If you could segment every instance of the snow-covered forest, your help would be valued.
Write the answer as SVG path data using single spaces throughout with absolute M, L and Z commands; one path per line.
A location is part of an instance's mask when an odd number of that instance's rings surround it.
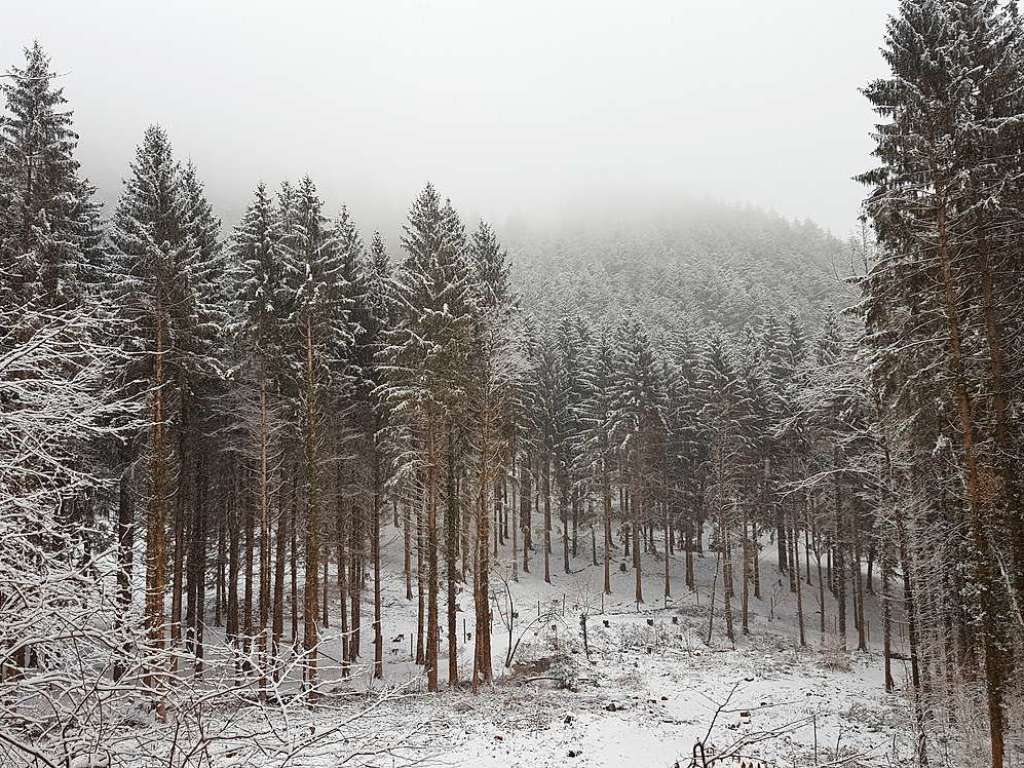
M 871 131 L 876 166 L 863 173 L 864 211 L 849 240 L 757 209 L 708 202 L 502 231 L 425 181 L 398 232 L 365 232 L 343 200 L 325 199 L 310 175 L 255 184 L 240 221 L 223 221 L 209 200 L 202 170 L 159 124 L 147 128 L 107 207 L 79 164 L 73 93 L 65 93 L 61 53 L 32 42 L 0 78 L 0 762 L 4 768 L 223 768 L 227 766 L 599 766 L 855 768 L 1024 765 L 1024 262 L 1024 23 L 1013 4 L 988 0 L 901 0 L 881 39 L 888 74 L 863 88 L 879 119 Z

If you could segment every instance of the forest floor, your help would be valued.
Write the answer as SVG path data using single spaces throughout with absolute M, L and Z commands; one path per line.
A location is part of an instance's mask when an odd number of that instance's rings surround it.
M 763 542 L 760 565 L 763 600 L 750 597 L 749 635 L 741 634 L 738 567 L 734 605 L 736 646 L 727 641 L 722 615 L 721 580 L 713 551 L 696 560 L 697 590 L 685 588 L 682 553 L 670 559 L 672 599 L 664 599 L 664 557 L 659 553 L 643 556 L 644 604 L 634 603 L 634 573 L 620 570 L 621 553 L 613 563 L 613 596 L 602 597 L 602 567 L 592 565 L 589 546 L 573 560 L 573 574 L 564 574 L 559 541 L 551 557 L 552 583 L 543 582 L 543 558 L 534 552 L 531 573 L 512 578 L 508 551 L 495 569 L 506 578 L 491 581 L 497 607 L 493 628 L 494 685 L 473 696 L 466 685 L 448 687 L 443 584 L 441 599 L 441 694 L 426 695 L 422 668 L 414 664 L 417 600 L 406 600 L 400 535 L 388 526 L 383 543 L 384 682 L 372 680 L 372 589 L 364 591 L 361 657 L 344 681 L 335 666 L 320 664 L 337 691 L 351 691 L 356 709 L 383 691 L 394 697 L 360 719 L 360 732 L 404 733 L 401 746 L 348 763 L 385 766 L 409 764 L 498 768 L 557 766 L 605 767 L 688 766 L 696 741 L 703 740 L 717 754 L 738 756 L 717 766 L 899 766 L 913 764 L 914 742 L 904 662 L 893 662 L 898 693 L 884 692 L 877 599 L 868 595 L 866 624 L 872 631 L 867 652 L 839 652 L 833 633 L 835 601 L 826 593 L 827 635 L 821 637 L 816 572 L 812 566 L 813 589 L 803 582 L 807 647 L 799 647 L 795 598 L 780 578 L 769 541 Z M 464 684 L 471 674 L 473 626 L 472 593 L 459 592 L 460 676 Z M 340 653 L 336 597 L 331 596 L 332 625 L 323 633 L 325 654 Z M 707 645 L 710 594 L 716 588 L 714 625 Z M 580 615 L 587 613 L 589 658 L 583 646 Z M 510 638 L 507 623 L 509 594 L 516 614 Z M 505 668 L 506 652 L 519 640 L 512 666 Z M 850 647 L 857 646 L 850 613 Z

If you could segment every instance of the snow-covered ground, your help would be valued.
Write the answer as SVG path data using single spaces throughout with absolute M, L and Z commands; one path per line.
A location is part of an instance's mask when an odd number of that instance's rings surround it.
M 581 550 L 572 574 L 563 573 L 560 543 L 553 548 L 551 585 L 543 582 L 541 553 L 532 554 L 533 572 L 512 580 L 507 550 L 497 568 L 506 578 L 518 617 L 513 623 L 512 644 L 522 637 L 511 669 L 504 666 L 509 641 L 506 587 L 495 578 L 496 605 L 493 636 L 495 686 L 474 696 L 466 687 L 447 689 L 447 657 L 440 658 L 441 694 L 425 694 L 423 672 L 411 656 L 416 624 L 416 600 L 407 601 L 401 567 L 401 538 L 392 527 L 384 535 L 384 587 L 385 683 L 370 681 L 372 602 L 363 606 L 362 658 L 347 680 L 335 680 L 339 689 L 400 689 L 401 695 L 372 712 L 375 729 L 409 733 L 405 746 L 388 757 L 374 756 L 369 765 L 400 765 L 412 759 L 423 765 L 510 768 L 517 766 L 687 766 L 696 742 L 702 739 L 718 753 L 741 754 L 744 765 L 835 765 L 891 766 L 910 764 L 914 748 L 908 700 L 901 693 L 886 694 L 883 687 L 880 628 L 874 596 L 868 596 L 867 610 L 872 634 L 868 653 L 837 653 L 834 638 L 818 633 L 817 588 L 804 587 L 808 648 L 799 648 L 794 597 L 780 579 L 767 540 L 761 554 L 762 600 L 750 598 L 750 635 L 740 635 L 739 599 L 734 600 L 736 648 L 725 639 L 719 574 L 715 623 L 710 646 L 706 645 L 709 598 L 717 564 L 713 551 L 697 560 L 697 591 L 688 591 L 683 581 L 683 556 L 678 552 L 671 563 L 673 599 L 665 600 L 662 554 L 644 556 L 644 604 L 633 603 L 634 575 L 614 562 L 612 597 L 601 598 L 602 570 L 591 565 L 590 549 Z M 463 635 L 458 665 L 463 682 L 471 675 L 472 640 Z M 324 650 L 339 652 L 336 598 L 331 607 L 332 625 L 324 634 Z M 471 594 L 459 595 L 459 629 L 473 626 Z M 582 645 L 580 613 L 587 613 L 589 660 Z M 900 690 L 905 688 L 905 671 L 899 661 L 894 670 Z M 826 594 L 826 612 L 831 627 L 835 601 Z M 442 655 L 447 650 L 442 593 Z M 322 674 L 338 676 L 329 661 Z M 856 644 L 851 615 L 850 638 Z

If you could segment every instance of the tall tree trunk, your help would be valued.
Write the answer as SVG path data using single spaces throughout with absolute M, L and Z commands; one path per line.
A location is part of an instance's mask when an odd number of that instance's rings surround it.
M 633 564 L 635 579 L 635 600 L 637 604 L 643 603 L 641 555 L 642 525 L 642 514 L 644 510 L 644 504 L 646 500 L 643 496 L 643 491 L 641 487 L 642 479 L 640 468 L 640 458 L 638 450 L 637 459 L 637 471 L 634 480 L 636 487 L 632 502 L 633 522 Z
M 1002 482 L 1006 508 L 1004 514 L 1009 535 L 1012 564 L 1010 580 L 1018 601 L 1024 603 L 1024 492 L 1014 459 L 1010 435 L 1011 419 L 1005 376 L 1005 355 L 1002 329 L 996 315 L 993 286 L 993 275 L 988 244 L 983 242 L 980 263 L 982 290 L 982 307 L 986 340 L 989 348 L 991 388 L 995 423 L 994 435 L 999 454 L 998 465 Z
M 179 428 L 178 453 L 178 470 L 179 476 L 174 501 L 171 610 L 170 623 L 170 642 L 172 650 L 177 651 L 182 639 L 182 615 L 184 584 L 184 558 L 186 541 L 188 533 L 188 523 L 186 515 L 186 505 L 190 500 L 191 495 L 187 488 L 192 469 L 189 453 L 189 448 L 186 443 L 190 428 L 187 417 L 187 406 L 183 403 L 181 407 L 182 417 Z M 175 651 L 171 657 L 171 670 L 177 671 L 178 655 Z
M 889 546 L 883 543 L 881 549 L 882 604 L 883 614 L 883 646 L 884 668 L 884 684 L 886 692 L 893 692 L 895 685 L 892 670 L 892 600 L 891 587 L 892 567 L 891 558 L 889 554 Z
M 521 519 L 520 523 L 523 533 L 522 564 L 524 573 L 530 573 L 530 562 L 529 557 L 532 546 L 532 511 L 534 498 L 533 481 L 529 458 L 523 460 L 521 470 L 521 486 L 520 507 Z
M 258 653 L 260 677 L 261 700 L 265 701 L 266 675 L 268 646 L 267 630 L 270 618 L 271 600 L 271 575 L 270 564 L 271 560 L 270 511 L 270 433 L 267 386 L 265 376 L 261 374 L 260 389 L 259 441 L 260 471 L 259 481 L 260 525 L 259 559 L 260 565 L 259 592 L 259 614 Z
M 754 588 L 754 595 L 755 599 L 762 600 L 759 560 L 759 553 L 760 549 L 758 539 L 760 532 L 757 525 L 757 521 L 753 519 L 750 522 L 750 539 L 752 551 L 753 569 L 752 575 Z
M 413 596 L 412 591 L 412 546 L 411 501 L 408 499 L 402 499 L 402 505 L 403 515 L 402 519 L 403 525 L 403 566 L 405 579 L 406 595 L 406 600 L 412 600 Z
M 475 591 L 475 646 L 472 688 L 474 692 L 478 691 L 480 682 L 487 683 L 491 682 L 492 668 L 490 637 L 490 610 L 488 542 L 489 534 L 488 527 L 489 515 L 487 507 L 487 489 L 490 477 L 489 457 L 491 438 L 488 421 L 485 417 L 482 421 L 481 443 L 477 484 L 478 489 L 477 508 L 477 539 Z
M 425 527 L 426 508 L 429 503 L 427 487 L 429 480 L 429 474 L 424 471 L 417 501 L 417 545 L 416 550 L 417 572 L 417 627 L 416 650 L 416 663 L 423 666 L 426 662 L 426 622 L 425 605 L 427 559 L 425 555 L 426 542 Z
M 113 671 L 114 680 L 119 681 L 126 672 L 125 660 L 130 651 L 131 641 L 127 636 L 128 616 L 131 608 L 134 541 L 135 528 L 134 521 L 134 501 L 131 488 L 130 475 L 130 467 L 126 466 L 119 480 L 119 498 L 117 522 L 117 602 L 118 608 L 116 629 L 119 639 L 124 641 Z
M 285 573 L 288 534 L 288 513 L 285 508 L 283 491 L 279 496 L 274 569 L 274 587 L 271 655 L 274 661 L 273 668 L 273 679 L 275 683 L 279 681 L 282 657 L 281 652 L 281 643 L 284 629 Z M 289 504 L 293 510 L 297 504 L 297 468 L 293 465 L 291 469 L 291 476 Z
M 960 317 L 957 302 L 961 287 L 955 285 L 946 221 L 945 186 L 940 182 L 936 187 L 937 200 L 938 254 L 942 272 L 943 294 L 947 322 L 951 372 L 960 421 L 963 457 L 965 468 L 968 506 L 971 514 L 969 532 L 975 551 L 974 573 L 981 592 L 982 621 L 978 624 L 982 636 L 990 728 L 991 760 L 993 768 L 1002 768 L 1004 761 L 1004 724 L 1003 701 L 1004 674 L 1003 665 L 1003 634 L 995 597 L 1002 591 L 996 575 L 988 532 L 991 525 L 990 516 L 983 499 L 975 442 L 975 431 L 970 390 L 967 385 L 961 343 Z
M 743 503 L 741 524 L 742 536 L 742 555 L 743 561 L 741 603 L 741 631 L 743 635 L 749 635 L 749 589 L 751 570 L 750 559 L 750 548 L 747 533 L 747 507 Z
M 612 525 L 612 499 L 610 479 L 606 458 L 602 458 L 601 482 L 602 488 L 604 545 L 603 554 L 604 593 L 608 595 L 612 594 L 611 580 L 610 575 L 611 571 Z
M 567 486 L 568 480 L 563 478 L 560 484 L 559 505 L 563 544 L 563 565 L 564 573 L 571 574 L 570 557 L 569 518 L 569 491 Z
M 735 643 L 732 602 L 732 591 L 727 585 L 732 581 L 732 562 L 730 554 L 731 548 L 730 540 L 731 534 L 726 507 L 727 509 L 724 493 L 719 491 L 719 544 L 722 555 L 724 615 L 726 626 L 727 637 L 731 643 Z
M 225 609 L 226 593 L 226 559 L 227 555 L 226 532 L 226 523 L 223 516 L 217 515 L 217 547 L 215 596 L 214 609 L 214 626 L 223 626 L 223 618 Z
M 798 623 L 800 643 L 801 647 L 806 647 L 804 612 L 802 589 L 802 581 L 799 576 L 799 558 L 794 556 L 793 567 L 793 571 L 796 575 L 796 589 L 797 603 Z M 793 503 L 792 510 L 792 517 L 793 545 L 795 553 L 799 540 L 798 533 L 797 510 L 797 505 Z
M 299 641 L 299 610 L 297 569 L 298 559 L 298 502 L 292 504 L 288 528 L 289 534 L 289 547 L 290 559 L 289 563 L 291 610 L 291 643 L 297 650 Z
M 445 555 L 447 571 L 447 619 L 448 671 L 449 687 L 456 687 L 459 681 L 458 660 L 457 615 L 457 597 L 456 590 L 459 574 L 457 557 L 458 557 L 460 523 L 458 504 L 459 500 L 456 479 L 456 455 L 455 436 L 453 426 L 449 424 L 447 430 L 446 483 L 445 536 Z M 487 550 L 487 536 L 483 540 Z
M 438 543 L 438 530 L 439 482 L 438 478 L 439 461 L 437 420 L 428 406 L 427 421 L 427 441 L 428 451 L 427 472 L 428 476 L 426 533 L 427 541 L 427 646 L 426 660 L 428 692 L 438 691 L 439 624 L 438 596 L 439 590 Z
M 517 473 L 515 448 L 513 442 L 513 446 L 510 450 L 511 462 L 510 477 L 511 475 L 512 498 L 510 507 L 507 516 L 512 517 L 513 521 L 511 526 L 512 544 L 512 575 L 513 581 L 518 582 L 519 578 L 518 570 L 519 566 L 518 539 L 518 534 L 521 523 L 516 517 L 520 514 L 520 509 L 518 495 L 522 492 L 519 483 L 519 477 Z
M 841 648 L 845 650 L 847 646 L 846 593 L 845 542 L 844 517 L 840 478 L 839 480 L 840 448 L 834 447 L 834 465 L 835 525 L 836 535 L 834 561 L 835 565 L 834 570 L 836 577 L 836 589 L 838 628 L 840 636 Z
M 665 565 L 664 570 L 664 596 L 667 600 L 671 596 L 670 565 L 670 558 L 672 549 L 671 540 L 671 530 L 669 516 L 669 507 L 667 503 L 664 503 L 664 539 L 665 537 L 664 550 Z
M 363 507 L 352 504 L 350 508 L 351 523 L 350 528 L 351 533 L 350 546 L 348 554 L 349 564 L 349 577 L 347 586 L 349 594 L 350 604 L 349 650 L 348 659 L 353 661 L 360 656 L 361 648 L 361 603 L 363 579 L 364 521 L 365 513 Z
M 146 583 L 145 620 L 149 658 L 146 665 L 145 684 L 153 693 L 159 718 L 164 719 L 164 703 L 158 690 L 159 670 L 164 663 L 165 634 L 164 619 L 166 511 L 169 494 L 168 477 L 169 455 L 166 434 L 166 415 L 164 409 L 164 330 L 162 309 L 158 305 L 157 314 L 154 384 L 151 396 L 151 437 L 149 483 L 149 496 L 146 525 Z
M 572 540 L 571 553 L 573 558 L 578 557 L 578 526 L 580 506 L 579 491 L 577 487 L 573 484 L 571 500 L 572 522 Z M 572 482 L 570 477 L 570 484 Z
M 226 633 L 229 640 L 238 647 L 239 623 L 238 582 L 240 565 L 239 560 L 240 535 L 237 511 L 237 467 L 232 467 L 227 502 L 228 560 L 226 623 Z
M 306 360 L 305 381 L 305 412 L 306 517 L 303 629 L 303 645 L 305 656 L 305 680 L 311 690 L 316 683 L 318 634 L 317 621 L 318 616 L 319 538 L 318 427 L 318 410 L 313 328 L 311 318 L 307 316 L 305 326 Z
M 854 565 L 853 570 L 854 588 L 857 599 L 856 604 L 856 621 L 858 633 L 858 651 L 867 651 L 867 642 L 865 622 L 863 575 L 861 565 L 862 548 L 861 543 L 860 524 L 859 520 L 855 519 L 853 532 L 854 540 Z
M 685 522 L 684 533 L 685 566 L 686 572 L 685 578 L 687 587 L 691 591 L 695 591 L 696 587 L 695 580 L 693 550 L 694 546 L 693 537 L 693 519 L 688 516 Z
M 339 599 L 339 619 L 341 647 L 342 677 L 348 676 L 350 668 L 350 663 L 353 659 L 349 615 L 350 574 L 349 567 L 350 557 L 349 546 L 353 514 L 350 505 L 345 499 L 345 487 L 343 470 L 340 466 L 335 476 L 336 492 L 335 523 L 336 557 L 338 562 L 337 575 L 337 587 Z
M 245 541 L 244 548 L 244 581 L 243 604 L 243 625 L 242 629 L 243 641 L 243 649 L 247 655 L 250 651 L 254 631 L 253 614 L 254 551 L 254 517 L 247 493 L 246 496 L 243 517 Z
M 543 459 L 543 474 L 544 518 L 543 522 L 544 534 L 543 540 L 544 560 L 544 581 L 551 584 L 550 569 L 551 535 L 551 486 L 550 457 L 545 453 Z
M 192 612 L 194 643 L 195 665 L 196 675 L 201 677 L 203 673 L 204 654 L 205 603 L 207 544 L 207 511 L 208 473 L 206 469 L 206 461 L 201 457 L 197 457 L 195 508 L 194 530 L 192 538 L 195 544 L 193 561 L 194 565 L 193 578 L 194 586 L 191 593 L 194 604 Z
M 374 662 L 373 675 L 375 679 L 383 679 L 383 654 L 382 615 L 380 542 L 381 524 L 381 510 L 383 503 L 383 481 L 381 467 L 381 460 L 378 454 L 378 449 L 375 445 L 373 452 L 373 485 L 371 553 L 373 572 L 374 596 L 374 615 L 373 622 L 374 644 Z

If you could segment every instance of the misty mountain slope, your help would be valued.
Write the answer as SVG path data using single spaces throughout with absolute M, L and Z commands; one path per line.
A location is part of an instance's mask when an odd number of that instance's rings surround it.
M 576 220 L 559 228 L 512 233 L 510 250 L 524 307 L 542 318 L 579 311 L 595 320 L 617 316 L 623 311 L 636 309 L 654 330 L 670 330 L 716 323 L 736 332 L 747 322 L 770 313 L 784 315 L 793 312 L 812 324 L 827 305 L 840 302 L 846 290 L 837 276 L 849 273 L 850 247 L 812 223 L 795 223 L 762 210 L 701 203 L 671 213 L 618 215 Z

